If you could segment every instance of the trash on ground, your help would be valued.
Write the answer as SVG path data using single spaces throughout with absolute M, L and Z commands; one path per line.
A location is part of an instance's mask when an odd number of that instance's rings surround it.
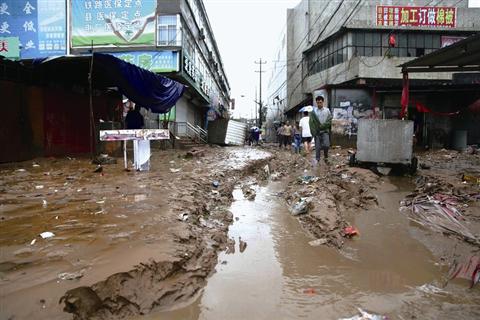
M 42 201 L 42 207 L 45 208 L 47 207 L 47 202 L 44 198 Z
M 243 253 L 245 250 L 247 246 L 247 242 L 243 241 L 240 236 L 239 238 L 239 249 L 240 253 Z
M 33 246 L 36 242 L 36 239 L 33 239 L 30 244 L 31 245 Z
M 186 221 L 189 217 L 190 216 L 186 213 L 181 213 L 180 215 L 179 213 L 178 220 L 182 221 Z
M 468 260 L 461 263 L 454 261 L 450 269 L 448 277 L 449 281 L 456 278 L 460 278 L 465 279 L 470 281 L 470 288 L 473 288 L 480 280 L 480 256 L 471 256 Z
M 349 237 L 350 238 L 354 236 L 359 235 L 358 229 L 357 229 L 353 226 L 348 226 L 344 228 L 343 231 L 345 237 Z
M 25 169 L 18 169 L 16 171 L 20 172 L 24 172 L 27 170 Z
M 461 180 L 465 182 L 471 183 L 474 184 L 479 184 L 480 186 L 480 177 L 479 177 L 472 175 L 466 174 L 462 174 Z
M 338 320 L 388 320 L 388 317 L 380 315 L 372 314 L 367 312 L 360 308 L 358 308 L 360 315 L 356 315 L 352 317 L 346 318 L 341 318 Z
M 42 189 L 45 187 L 42 185 L 36 185 L 38 186 L 35 186 L 35 189 L 39 190 L 37 189 Z
M 311 198 L 300 198 L 297 202 L 290 207 L 289 208 L 290 213 L 295 216 L 301 214 L 307 213 L 311 206 Z
M 304 176 L 299 177 L 298 181 L 299 179 L 300 184 L 309 184 L 317 181 L 321 178 L 314 176 L 306 175 L 302 175 Z
M 83 269 L 77 272 L 68 273 L 68 272 L 58 274 L 58 278 L 62 280 L 72 280 L 77 279 L 83 277 L 85 270 Z
M 313 288 L 306 288 L 308 289 L 304 289 L 303 293 L 309 295 L 314 295 L 316 294 L 316 290 Z
M 39 235 L 44 239 L 50 238 L 55 236 L 55 234 L 51 232 L 47 231 L 48 232 L 44 232 Z
M 444 233 L 455 235 L 473 244 L 480 245 L 480 239 L 471 232 L 465 225 L 460 222 L 463 220 L 463 214 L 458 208 L 463 199 L 457 196 L 439 193 L 432 195 L 419 195 L 410 200 L 407 199 L 402 201 L 400 211 L 406 211 L 409 219 L 423 226 L 427 226 L 433 230 Z
M 270 176 L 270 169 L 268 164 L 266 164 L 263 169 L 264 169 L 265 172 L 267 176 Z
M 420 165 L 419 165 L 421 169 L 423 169 L 427 170 L 431 168 L 430 166 L 424 163 L 420 163 Z
M 117 159 L 113 157 L 111 157 L 107 154 L 100 154 L 99 156 L 95 157 L 92 161 L 93 164 L 101 165 L 108 164 L 115 164 L 117 163 Z
M 216 180 L 212 182 L 212 186 L 216 188 L 219 186 L 219 181 Z
M 377 168 L 376 168 L 379 173 L 385 176 L 389 175 L 390 171 L 391 173 L 392 168 L 390 167 L 377 166 Z
M 147 196 L 146 194 L 135 194 L 134 197 L 134 201 L 137 202 L 143 201 L 146 200 Z
M 40 165 L 36 163 L 33 163 L 32 166 L 35 167 L 40 167 Z
M 309 245 L 312 246 L 318 246 L 326 244 L 329 241 L 325 238 L 321 238 L 319 239 L 313 240 L 309 242 Z
M 250 200 L 254 200 L 256 196 L 256 192 L 255 191 L 252 187 L 248 186 L 243 186 L 242 189 L 243 194 L 245 199 Z
M 418 290 L 426 293 L 433 294 L 442 294 L 446 293 L 446 291 L 433 285 L 429 284 L 425 284 L 423 285 L 415 288 Z
M 170 167 L 170 171 L 173 173 L 176 173 L 181 171 L 181 169 L 177 168 L 179 169 L 171 168 Z

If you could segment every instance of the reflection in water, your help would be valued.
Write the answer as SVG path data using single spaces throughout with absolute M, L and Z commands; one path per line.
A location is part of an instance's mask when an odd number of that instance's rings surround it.
M 310 240 L 301 229 L 296 218 L 290 215 L 280 199 L 273 195 L 283 188 L 280 183 L 273 183 L 266 187 L 258 187 L 255 201 L 243 200 L 240 190 L 236 190 L 234 195 L 237 200 L 230 209 L 239 220 L 230 227 L 229 236 L 236 239 L 240 237 L 249 244 L 242 254 L 236 247 L 235 254 L 220 254 L 216 273 L 210 278 L 202 295 L 193 304 L 177 310 L 149 316 L 145 319 L 336 319 L 355 315 L 358 307 L 380 314 L 385 314 L 396 320 L 406 308 L 411 310 L 413 304 L 419 302 L 413 314 L 423 315 L 424 310 L 442 310 L 445 304 L 474 304 L 479 298 L 478 292 L 468 292 L 465 287 L 450 284 L 442 295 L 429 294 L 416 289 L 425 284 L 440 286 L 442 275 L 440 268 L 435 265 L 434 257 L 423 245 L 410 236 L 408 220 L 398 212 L 398 203 L 409 189 L 406 179 L 395 179 L 395 184 L 400 186 L 387 185 L 378 193 L 379 207 L 373 210 L 347 213 L 347 219 L 360 230 L 360 236 L 346 242 L 342 252 L 326 247 L 313 247 L 307 244 Z

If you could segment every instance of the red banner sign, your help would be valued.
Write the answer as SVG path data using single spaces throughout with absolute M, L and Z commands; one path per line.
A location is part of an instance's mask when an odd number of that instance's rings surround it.
M 377 26 L 412 26 L 423 27 L 421 26 L 430 27 L 456 27 L 456 8 L 452 7 L 414 7 L 392 6 L 376 6 L 376 16 Z

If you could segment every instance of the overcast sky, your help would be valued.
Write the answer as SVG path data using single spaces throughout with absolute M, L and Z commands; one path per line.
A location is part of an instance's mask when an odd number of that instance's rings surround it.
M 259 73 L 255 72 L 260 66 L 253 61 L 259 61 L 260 57 L 268 62 L 261 67 L 267 72 L 262 73 L 262 100 L 266 103 L 267 85 L 273 63 L 280 44 L 280 35 L 286 24 L 286 10 L 297 5 L 301 0 L 203 0 L 216 41 L 221 55 L 225 70 L 231 89 L 231 97 L 236 99 L 236 106 L 233 117 L 244 116 L 253 116 L 255 93 L 255 88 L 259 86 Z

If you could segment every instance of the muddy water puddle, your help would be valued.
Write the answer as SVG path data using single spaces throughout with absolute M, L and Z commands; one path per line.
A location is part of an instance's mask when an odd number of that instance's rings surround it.
M 427 248 L 413 237 L 410 231 L 412 227 L 407 219 L 398 212 L 398 204 L 412 186 L 404 179 L 395 179 L 392 184 L 385 182 L 377 194 L 379 201 L 379 208 L 347 213 L 347 219 L 360 230 L 360 236 L 352 240 L 347 240 L 341 251 L 322 246 L 314 248 L 308 244 L 312 239 L 306 236 L 295 217 L 290 215 L 283 202 L 277 195 L 282 189 L 281 183 L 276 182 L 264 187 L 256 187 L 257 195 L 254 201 L 245 200 L 240 189 L 234 190 L 235 201 L 231 208 L 235 221 L 229 231 L 229 237 L 235 240 L 235 251 L 220 254 L 216 271 L 199 297 L 189 305 L 176 310 L 157 313 L 141 318 L 153 320 L 162 319 L 335 319 L 353 317 L 359 307 L 373 313 L 385 315 L 392 319 L 450 319 L 452 314 L 458 314 L 455 307 L 468 311 L 462 315 L 462 319 L 474 319 L 480 298 L 478 290 L 472 292 L 464 282 L 451 282 L 443 289 L 445 266 L 440 265 Z

